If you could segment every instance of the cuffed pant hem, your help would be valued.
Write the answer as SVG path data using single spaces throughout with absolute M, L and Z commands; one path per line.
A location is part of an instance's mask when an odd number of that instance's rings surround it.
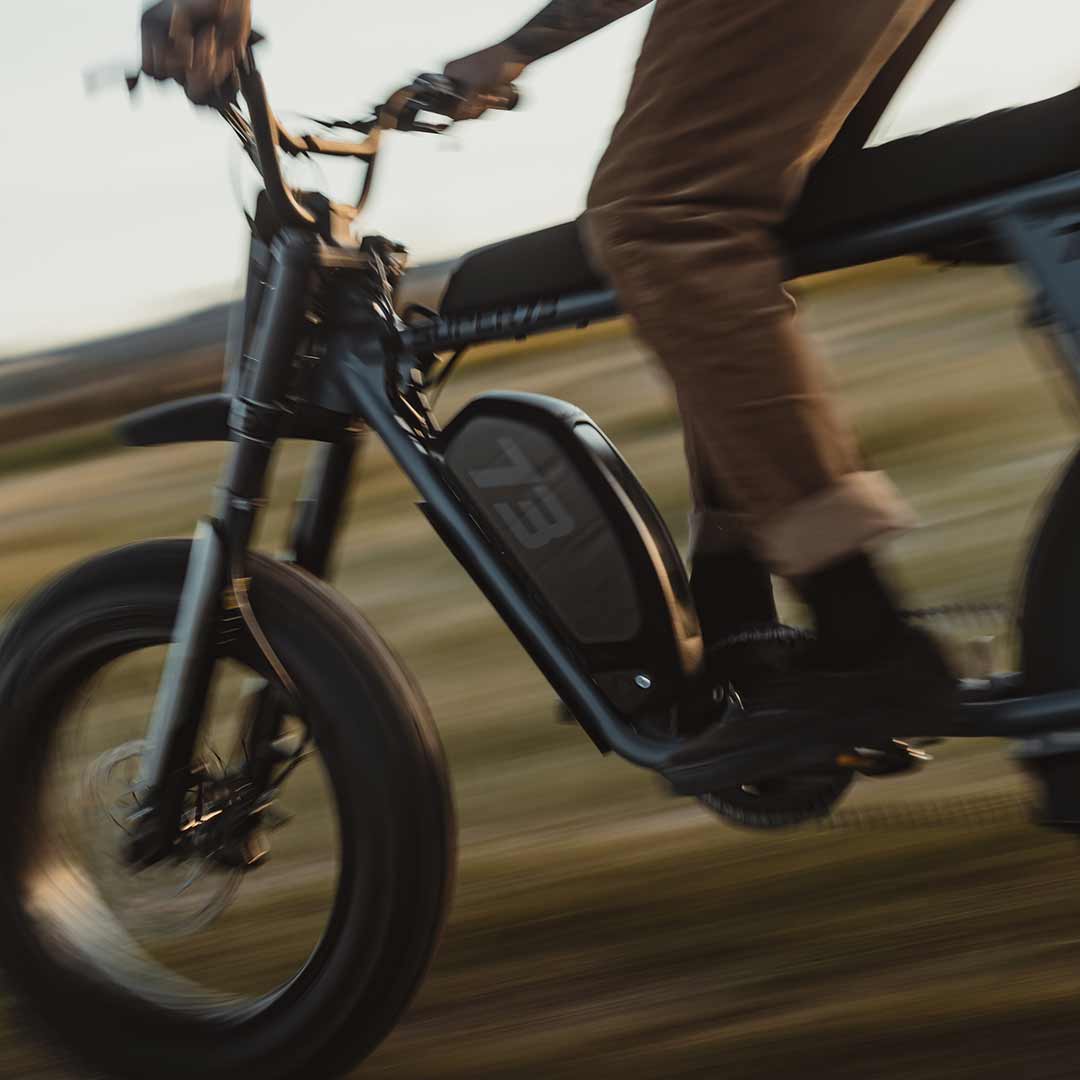
M 774 572 L 785 577 L 795 577 L 810 573 L 887 537 L 911 528 L 917 523 L 914 513 L 883 473 L 858 472 L 843 476 L 834 486 L 819 494 L 805 499 L 767 521 L 755 531 L 757 552 Z

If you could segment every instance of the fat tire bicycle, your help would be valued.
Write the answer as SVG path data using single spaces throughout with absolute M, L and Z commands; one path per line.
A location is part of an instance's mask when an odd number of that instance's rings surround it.
M 368 1055 L 397 1023 L 431 963 L 451 895 L 456 838 L 450 785 L 436 730 L 416 684 L 373 627 L 324 582 L 360 441 L 376 436 L 419 492 L 421 512 L 495 608 L 596 747 L 659 774 L 676 794 L 698 797 L 743 824 L 786 824 L 829 812 L 857 773 L 873 776 L 909 767 L 912 748 L 896 740 L 867 748 L 786 736 L 728 752 L 713 740 L 740 696 L 706 661 L 683 563 L 660 515 L 613 445 L 587 415 L 568 403 L 529 394 L 483 393 L 440 428 L 427 399 L 469 346 L 577 326 L 619 314 L 615 296 L 589 263 L 573 223 L 485 248 L 446 268 L 433 306 L 409 299 L 419 282 L 432 294 L 432 271 L 405 272 L 401 247 L 357 229 L 383 133 L 441 131 L 426 115 L 453 115 L 456 89 L 442 77 L 422 77 L 366 121 L 327 124 L 334 135 L 294 135 L 277 123 L 250 55 L 240 78 L 247 113 L 229 101 L 219 108 L 262 174 L 263 188 L 253 220 L 247 289 L 225 392 L 151 408 L 120 423 L 130 445 L 227 439 L 232 445 L 213 511 L 187 540 L 151 540 L 100 555 L 62 574 L 21 605 L 0 645 L 0 814 L 14 826 L 0 834 L 0 958 L 15 988 L 63 1041 L 113 1076 L 234 1078 L 241 1070 L 269 1079 L 337 1075 Z M 306 747 L 319 750 L 339 825 L 340 864 L 325 926 L 310 953 L 283 982 L 255 996 L 206 994 L 143 951 L 91 882 L 71 870 L 40 807 L 59 728 L 86 686 L 115 660 L 167 645 L 167 658 L 142 740 L 105 762 L 135 761 L 115 843 L 132 878 L 168 861 L 247 875 L 257 870 L 266 821 Z M 1038 138 L 1021 154 L 987 156 L 1025 129 L 1080 116 L 1074 98 L 974 121 L 944 138 L 937 132 L 867 152 L 860 148 L 902 70 L 895 62 L 822 163 L 784 234 L 793 277 L 914 252 L 945 260 L 1019 262 L 1036 282 L 1036 313 L 1054 333 L 1072 377 L 1080 379 L 1080 282 L 1074 250 L 1080 223 L 1080 138 L 1060 152 Z M 923 737 L 1028 737 L 1080 728 L 1080 457 L 1066 469 L 1031 554 L 1021 615 L 1022 671 L 965 683 L 956 717 Z M 319 443 L 284 559 L 249 551 L 276 443 L 291 438 Z M 216 673 L 228 661 L 246 672 L 242 759 L 211 771 L 199 757 L 199 734 Z M 278 154 L 352 156 L 368 168 L 361 199 L 350 207 L 287 186 Z M 895 182 L 899 161 L 918 163 L 960 138 L 972 163 L 918 184 Z

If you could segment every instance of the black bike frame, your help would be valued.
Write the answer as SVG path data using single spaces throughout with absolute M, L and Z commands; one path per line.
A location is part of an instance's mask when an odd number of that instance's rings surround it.
M 575 663 L 566 645 L 550 630 L 450 490 L 433 459 L 396 418 L 382 375 L 386 359 L 361 339 L 342 343 L 329 359 L 342 373 L 354 404 L 422 495 L 441 536 L 458 556 L 563 699 L 622 756 L 635 763 L 666 772 L 675 746 L 636 734 L 613 710 Z M 853 232 L 800 247 L 789 256 L 793 273 L 807 275 L 916 252 L 992 245 L 997 257 L 1023 265 L 1040 289 L 1040 304 L 1049 307 L 1065 339 L 1075 344 L 1067 369 L 1080 391 L 1080 367 L 1074 362 L 1080 346 L 1080 279 L 1061 257 L 1060 244 L 1080 227 L 1080 177 L 1077 173 L 959 206 Z M 578 326 L 620 313 L 613 292 L 576 295 L 468 316 L 441 319 L 401 333 L 398 344 L 408 366 L 425 352 L 462 348 L 474 343 L 516 339 L 524 335 Z M 1015 680 L 1003 679 L 993 686 L 980 686 L 952 726 L 917 734 L 954 737 L 1019 736 L 1080 726 L 1080 692 L 1069 691 L 1030 698 L 1018 697 Z
M 141 830 L 141 856 L 162 855 L 175 835 L 194 746 L 214 668 L 213 633 L 223 610 L 246 606 L 244 565 L 275 443 L 286 436 L 326 442 L 314 461 L 291 540 L 291 558 L 313 574 L 325 575 L 345 501 L 359 422 L 378 436 L 421 495 L 424 513 L 575 716 L 600 746 L 665 775 L 679 792 L 715 790 L 743 782 L 748 772 L 814 765 L 843 747 L 812 747 L 796 741 L 735 754 L 707 752 L 708 732 L 700 745 L 646 735 L 617 712 L 460 500 L 443 470 L 421 385 L 443 352 L 591 323 L 619 315 L 616 297 L 608 291 L 569 295 L 406 326 L 393 314 L 393 248 L 377 238 L 346 248 L 290 194 L 276 209 L 277 229 L 254 240 L 243 324 L 246 349 L 233 394 L 162 407 L 127 423 L 128 440 L 137 443 L 227 437 L 234 445 L 215 512 L 196 532 L 177 624 L 146 740 L 140 779 L 147 828 Z M 918 252 L 969 262 L 984 258 L 1020 263 L 1035 281 L 1038 320 L 1055 325 L 1068 373 L 1080 385 L 1080 172 L 952 206 L 792 246 L 788 260 L 792 278 Z M 1026 697 L 1016 679 L 1006 677 L 980 684 L 947 729 L 911 733 L 929 736 L 1023 736 L 1080 727 L 1080 690 Z M 274 738 L 289 679 L 280 671 L 282 686 L 259 695 L 251 721 L 263 742 Z M 274 122 L 252 65 L 244 92 L 263 104 L 251 114 L 265 141 Z M 280 175 L 274 155 L 265 153 L 263 170 Z M 302 344 L 312 364 L 296 364 Z
M 428 438 L 435 430 L 417 390 L 415 372 L 428 371 L 437 352 L 577 326 L 619 314 L 611 292 L 581 294 L 406 327 L 392 317 L 385 271 L 376 252 L 329 255 L 333 269 L 321 307 L 336 314 L 326 320 L 318 367 L 303 389 L 303 405 L 324 418 L 320 427 L 298 421 L 300 402 L 289 400 L 298 344 L 312 301 L 311 282 L 325 258 L 309 233 L 283 229 L 271 247 L 268 289 L 251 333 L 245 382 L 232 402 L 228 425 L 235 448 L 222 485 L 218 511 L 196 534 L 175 637 L 150 729 L 142 779 L 145 788 L 157 792 L 158 821 L 176 820 L 181 775 L 186 775 L 213 668 L 212 630 L 245 553 L 258 511 L 274 443 L 289 433 L 328 440 L 315 461 L 291 541 L 292 557 L 312 573 L 324 575 L 342 511 L 355 447 L 355 417 L 376 434 L 422 496 L 424 512 L 565 703 L 595 738 L 631 762 L 667 774 L 679 790 L 706 790 L 738 782 L 740 771 L 762 764 L 743 755 L 722 755 L 688 772 L 679 766 L 686 744 L 643 735 L 612 707 L 453 491 Z M 807 274 L 909 253 L 992 243 L 998 255 L 1024 265 L 1039 287 L 1039 307 L 1049 310 L 1066 342 L 1069 374 L 1080 384 L 1080 284 L 1059 247 L 1076 233 L 1080 216 L 1080 173 L 955 207 L 805 245 L 791 254 L 792 269 Z M 949 737 L 1021 736 L 1080 727 L 1080 690 L 1020 697 L 1014 680 L 980 686 L 950 726 L 917 734 Z M 820 758 L 822 748 L 788 746 L 783 759 L 787 768 Z M 264 730 L 272 736 L 276 711 L 263 695 Z

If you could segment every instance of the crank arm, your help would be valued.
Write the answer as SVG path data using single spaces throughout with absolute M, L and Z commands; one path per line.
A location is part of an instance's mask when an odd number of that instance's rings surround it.
M 658 770 L 670 784 L 674 793 L 681 795 L 701 795 L 798 772 L 837 767 L 840 758 L 852 749 L 840 741 L 833 744 L 808 743 L 805 737 L 791 736 L 727 751 L 707 760 L 668 765 Z

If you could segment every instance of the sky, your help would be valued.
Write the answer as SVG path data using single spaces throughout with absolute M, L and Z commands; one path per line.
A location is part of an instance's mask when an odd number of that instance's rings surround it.
M 0 357 L 148 324 L 226 297 L 238 288 L 246 241 L 241 207 L 245 173 L 234 140 L 217 116 L 192 109 L 176 89 L 147 85 L 133 102 L 119 89 L 87 96 L 83 75 L 88 69 L 136 64 L 139 0 L 42 0 L 7 12 L 0 48 L 0 227 L 3 279 L 0 301 Z M 582 207 L 592 169 L 619 112 L 649 9 L 532 68 L 523 81 L 524 102 L 519 111 L 460 126 L 451 137 L 397 136 L 386 140 L 369 227 L 407 244 L 416 262 L 451 256 L 474 246 L 575 217 Z M 270 38 L 259 59 L 274 105 L 287 123 L 289 111 L 359 117 L 420 71 L 439 70 L 447 60 L 497 40 L 538 10 L 538 0 L 255 0 L 256 23 Z M 1073 0 L 961 0 L 882 122 L 879 140 L 1058 93 L 1080 83 L 1080 4 Z

